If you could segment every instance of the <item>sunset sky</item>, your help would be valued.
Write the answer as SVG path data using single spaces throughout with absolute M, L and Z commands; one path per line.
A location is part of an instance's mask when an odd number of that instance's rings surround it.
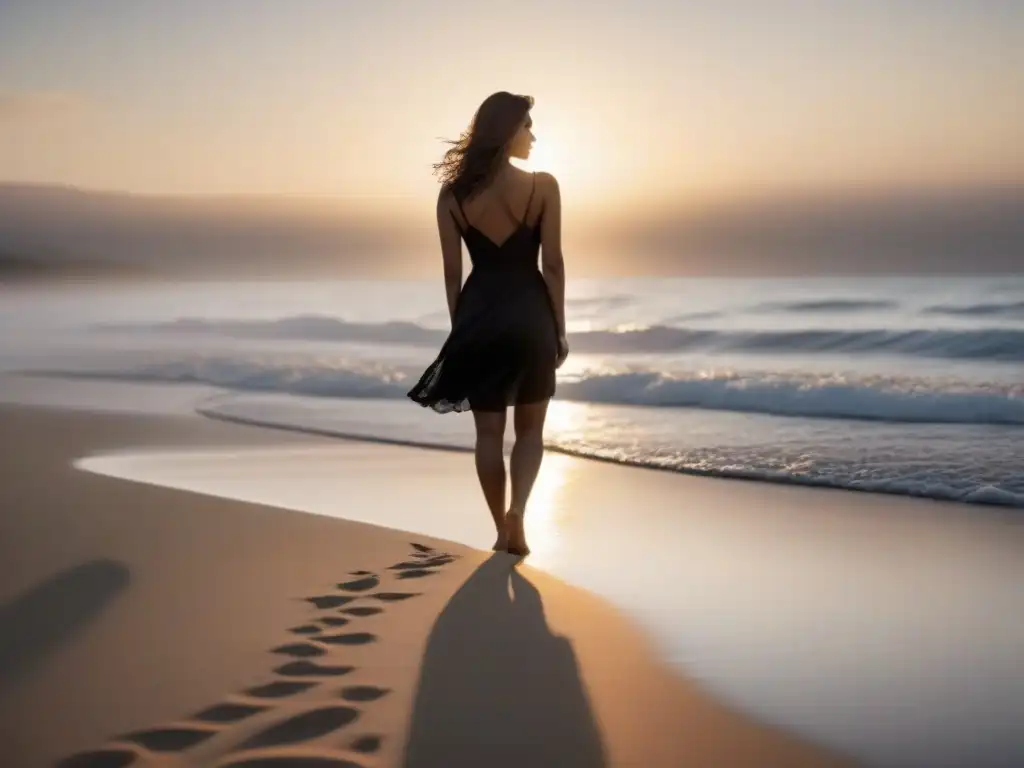
M 942 189 L 1024 182 L 1024 12 L 1015 0 L 759 0 L 602 2 L 547 0 L 471 4 L 412 0 L 4 0 L 0 5 L 0 181 L 27 181 L 156 194 L 255 194 L 343 198 L 351 210 L 427 216 L 437 188 L 430 166 L 444 149 L 438 138 L 458 136 L 483 98 L 496 89 L 532 94 L 538 146 L 532 165 L 558 174 L 571 218 L 698 209 L 708 201 L 807 192 L 915 188 Z
M 998 0 L 899 2 L 821 0 L 602 3 L 546 0 L 472 4 L 393 0 L 369 3 L 344 0 L 64 0 L 0 3 L 0 177 L 144 192 L 342 195 L 377 199 L 429 195 L 434 189 L 428 166 L 441 149 L 436 137 L 457 135 L 483 96 L 501 88 L 536 95 L 537 164 L 561 173 L 570 191 L 595 202 L 664 195 L 851 184 L 957 184 L 1024 176 L 1024 20 L 1020 3 Z

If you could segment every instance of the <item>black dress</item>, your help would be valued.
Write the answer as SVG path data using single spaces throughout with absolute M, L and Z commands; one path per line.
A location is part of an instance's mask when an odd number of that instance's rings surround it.
M 554 394 L 558 344 L 557 326 L 550 295 L 538 265 L 542 213 L 534 225 L 527 225 L 536 186 L 536 178 L 522 219 L 517 218 L 507 203 L 503 204 L 511 220 L 519 224 L 503 243 L 497 244 L 467 221 L 461 202 L 456 200 L 464 225 L 451 213 L 470 254 L 472 269 L 458 297 L 452 329 L 438 356 L 407 395 L 413 400 L 440 413 L 468 411 L 500 411 L 512 405 L 542 402 Z

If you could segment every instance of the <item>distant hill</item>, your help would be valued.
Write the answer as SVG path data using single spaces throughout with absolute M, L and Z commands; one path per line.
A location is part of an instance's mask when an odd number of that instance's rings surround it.
M 620 274 L 773 275 L 984 273 L 1024 272 L 1024 185 L 1006 185 L 987 189 L 761 197 L 703 205 L 675 206 L 649 212 L 626 210 L 616 219 L 606 217 L 590 223 L 573 218 L 564 235 L 573 276 Z M 432 204 L 425 204 L 418 223 L 394 215 L 357 215 L 338 200 L 256 197 L 173 197 L 100 192 L 41 185 L 0 184 L 0 251 L 8 261 L 0 270 L 18 276 L 82 272 L 91 274 L 256 277 L 331 275 L 376 277 L 437 275 L 440 268 Z
M 74 260 L 56 257 L 46 258 L 23 256 L 0 252 L 0 283 L 62 280 L 113 279 L 143 279 L 156 276 L 154 271 L 143 266 L 81 259 Z
M 682 261 L 697 262 L 704 271 L 730 274 L 807 275 L 854 274 L 960 274 L 1024 272 L 1024 184 L 975 189 L 854 192 L 735 200 L 687 211 L 670 211 L 643 218 L 625 229 L 622 242 L 649 256 L 653 271 L 671 271 Z
M 42 185 L 0 184 L 0 252 L 9 261 L 5 271 L 28 273 L 34 268 L 27 262 L 37 262 L 39 270 L 90 267 L 113 274 L 128 267 L 147 273 L 176 274 L 206 274 L 280 273 L 386 267 L 378 255 L 383 247 L 398 251 L 411 246 L 422 233 L 387 222 L 354 215 L 333 201 L 232 197 L 172 197 L 89 191 Z

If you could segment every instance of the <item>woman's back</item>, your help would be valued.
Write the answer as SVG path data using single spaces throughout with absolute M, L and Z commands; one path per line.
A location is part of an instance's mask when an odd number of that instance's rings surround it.
M 442 384 L 463 397 L 441 397 L 440 410 L 461 409 L 472 403 L 473 410 L 497 410 L 516 403 L 546 400 L 553 393 L 559 334 L 551 298 L 538 264 L 543 213 L 542 193 L 538 192 L 538 176 L 511 167 L 466 201 L 449 192 L 445 203 L 450 223 L 465 242 L 474 267 L 459 292 L 452 320 L 452 330 L 439 361 L 444 360 L 445 379 L 425 378 L 426 391 L 414 391 L 413 398 L 430 406 Z
M 537 193 L 537 174 L 511 170 L 468 200 L 459 200 L 453 193 L 451 197 L 451 214 L 465 243 L 475 270 L 497 269 L 503 271 L 530 266 L 536 268 L 541 241 L 540 226 L 543 211 L 542 196 Z
M 524 174 L 529 184 L 524 186 L 519 178 L 486 189 L 487 199 L 475 198 L 466 205 L 455 199 L 456 221 L 471 257 L 473 269 L 461 291 L 453 325 L 453 332 L 480 340 L 479 346 L 487 345 L 486 355 L 505 355 L 509 363 L 536 368 L 553 366 L 557 351 L 557 332 L 549 295 L 538 265 L 540 213 L 536 210 L 536 175 Z M 518 198 L 511 203 L 506 196 Z M 520 202 L 519 212 L 513 207 Z

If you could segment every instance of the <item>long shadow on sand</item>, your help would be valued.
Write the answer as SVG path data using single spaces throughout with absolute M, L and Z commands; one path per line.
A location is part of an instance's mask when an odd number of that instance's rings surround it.
M 110 560 L 95 560 L 58 573 L 6 604 L 0 607 L 0 689 L 27 674 L 51 652 L 63 644 L 98 615 L 105 606 L 130 583 L 130 573 L 124 565 Z
M 597 768 L 606 764 L 601 738 L 579 672 L 570 641 L 552 634 L 546 623 L 540 593 L 513 566 L 507 554 L 496 554 L 483 563 L 453 596 L 436 621 L 426 647 L 404 757 L 405 768 L 444 766 L 448 768 L 507 768 L 525 766 L 558 766 L 562 768 Z

